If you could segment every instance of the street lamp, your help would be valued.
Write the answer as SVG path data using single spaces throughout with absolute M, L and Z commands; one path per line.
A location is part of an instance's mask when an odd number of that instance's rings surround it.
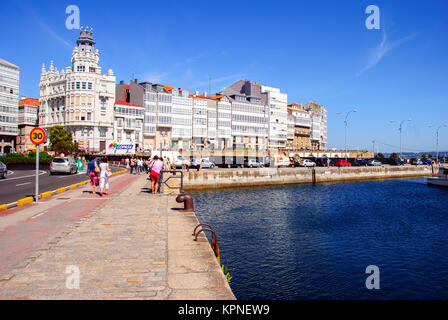
M 412 119 L 406 119 L 408 120 L 404 120 L 400 122 L 399 130 L 400 132 L 400 158 L 402 158 L 402 127 L 403 123 L 407 121 L 408 122 L 412 121 Z M 389 121 L 392 123 L 393 123 L 396 121 L 394 120 Z
M 436 162 L 438 165 L 438 152 L 439 136 L 439 132 L 440 128 L 444 127 L 448 127 L 448 125 L 446 124 L 442 124 L 444 125 L 441 125 L 437 128 L 436 133 Z M 428 127 L 432 127 L 431 125 Z
M 345 161 L 347 161 L 347 132 L 348 118 L 349 114 L 353 112 L 357 112 L 357 110 L 355 109 L 353 109 L 346 114 L 344 122 L 345 126 Z M 342 114 L 339 112 L 335 113 L 338 114 Z

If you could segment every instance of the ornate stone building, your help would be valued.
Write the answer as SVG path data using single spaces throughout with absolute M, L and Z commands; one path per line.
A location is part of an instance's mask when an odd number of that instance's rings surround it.
M 102 74 L 102 70 L 99 64 L 99 53 L 95 46 L 92 28 L 81 28 L 80 35 L 72 54 L 71 66 L 59 71 L 54 66 L 52 61 L 48 71 L 42 65 L 42 70 L 40 82 L 40 99 L 39 122 L 49 135 L 49 129 L 56 125 L 63 125 L 67 131 L 72 133 L 74 140 L 88 146 L 89 152 L 100 152 L 105 150 L 107 141 L 114 139 L 114 128 L 115 76 L 110 68 L 106 74 Z

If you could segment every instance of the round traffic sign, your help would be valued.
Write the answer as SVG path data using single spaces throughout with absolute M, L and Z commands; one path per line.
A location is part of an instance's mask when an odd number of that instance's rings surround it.
M 30 133 L 30 140 L 33 144 L 38 145 L 42 144 L 45 140 L 46 136 L 45 131 L 41 128 L 34 128 Z

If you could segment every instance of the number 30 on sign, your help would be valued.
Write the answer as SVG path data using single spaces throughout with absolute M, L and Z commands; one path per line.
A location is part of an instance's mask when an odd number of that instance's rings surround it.
M 38 145 L 42 144 L 45 141 L 46 135 L 44 130 L 40 128 L 34 128 L 30 133 L 30 139 L 33 144 Z

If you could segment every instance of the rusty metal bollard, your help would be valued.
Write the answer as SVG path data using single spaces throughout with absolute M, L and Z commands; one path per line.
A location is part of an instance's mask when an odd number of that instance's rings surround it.
M 184 209 L 180 211 L 187 212 L 192 212 L 194 211 L 194 207 L 193 200 L 192 196 L 188 194 L 179 194 L 176 198 L 176 202 L 179 203 L 184 203 Z

